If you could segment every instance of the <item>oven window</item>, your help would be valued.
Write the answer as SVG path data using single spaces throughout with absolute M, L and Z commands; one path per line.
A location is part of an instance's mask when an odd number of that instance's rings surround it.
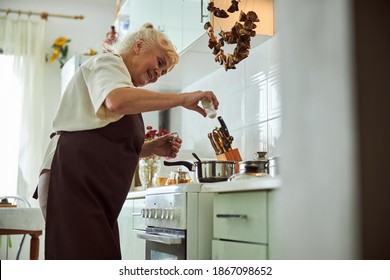
M 186 239 L 184 238 L 182 242 L 182 244 L 165 244 L 148 240 L 146 240 L 145 252 L 145 256 L 147 260 L 185 260 L 186 258 Z
M 176 260 L 179 258 L 175 255 L 174 255 L 158 251 L 152 250 L 151 251 L 151 259 L 154 260 Z

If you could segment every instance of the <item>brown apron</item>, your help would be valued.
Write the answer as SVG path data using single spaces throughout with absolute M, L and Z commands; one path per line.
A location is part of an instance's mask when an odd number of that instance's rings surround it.
M 117 219 L 129 190 L 144 139 L 144 126 L 141 114 L 137 115 L 126 115 L 116 122 L 111 123 L 105 127 L 93 130 L 74 132 L 62 132 L 60 136 L 52 164 L 48 196 L 45 241 L 45 259 L 91 259 L 121 259 L 121 255 Z

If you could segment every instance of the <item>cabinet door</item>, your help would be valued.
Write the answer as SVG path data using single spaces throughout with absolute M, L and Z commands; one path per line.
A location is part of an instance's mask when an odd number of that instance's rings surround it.
M 145 228 L 145 219 L 141 217 L 138 213 L 140 213 L 140 209 L 144 207 L 144 197 L 139 199 L 129 199 L 125 202 L 118 219 L 119 230 L 121 251 L 123 260 L 145 260 L 145 240 L 137 239 L 137 232 L 144 232 Z
M 216 240 L 212 240 L 212 259 L 215 260 L 263 260 L 267 259 L 267 246 L 259 244 L 253 244 L 238 242 L 226 241 Z
M 183 29 L 182 38 L 182 49 L 184 49 L 190 45 L 207 32 L 204 29 L 204 25 L 209 19 L 209 13 L 207 10 L 207 6 L 210 1 L 203 0 L 182 0 L 183 4 L 182 11 Z M 202 7 L 201 2 L 203 1 L 203 12 L 201 9 Z
M 161 12 L 161 21 L 160 30 L 164 32 L 168 37 L 172 43 L 176 48 L 177 52 L 179 52 L 183 49 L 182 42 L 183 27 L 182 18 L 182 4 L 183 0 L 170 0 L 168 1 L 162 1 L 161 9 L 160 14 Z
M 132 245 L 132 237 L 131 237 L 133 229 L 133 220 L 132 216 L 133 208 L 133 200 L 126 200 L 123 206 L 119 216 L 118 221 L 120 240 L 121 251 L 122 255 L 122 259 L 130 259 L 132 253 L 131 249 Z
M 141 26 L 142 26 L 146 23 L 152 23 L 157 30 L 161 24 L 161 8 L 164 1 L 160 0 L 132 0 L 128 6 L 128 10 L 126 11 L 130 16 L 130 21 L 129 32 L 134 32 L 139 30 Z
M 132 241 L 130 251 L 131 249 L 131 254 L 129 259 L 136 260 L 145 260 L 145 255 L 146 241 L 137 237 L 137 233 L 142 232 L 140 233 L 144 233 L 146 231 L 132 230 L 131 235 L 131 237 Z
M 134 203 L 132 215 L 133 221 L 133 229 L 141 230 L 145 230 L 146 229 L 145 218 L 141 217 L 141 209 L 145 208 L 145 199 L 143 198 L 139 199 L 134 199 L 133 202 Z
M 214 214 L 213 218 L 214 232 L 214 237 L 227 240 L 232 240 L 248 242 L 263 243 L 267 243 L 267 191 L 260 191 L 258 192 L 223 193 L 215 195 L 214 206 Z

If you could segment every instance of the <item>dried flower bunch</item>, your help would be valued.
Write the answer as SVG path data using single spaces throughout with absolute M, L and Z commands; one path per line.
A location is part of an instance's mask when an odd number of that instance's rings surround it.
M 235 64 L 237 64 L 244 59 L 249 56 L 250 42 L 252 37 L 256 35 L 255 29 L 257 25 L 253 22 L 259 22 L 259 19 L 257 15 L 254 11 L 249 11 L 248 13 L 240 12 L 239 20 L 231 29 L 231 31 L 222 31 L 218 34 L 221 38 L 218 40 L 214 33 L 214 29 L 210 22 L 208 22 L 203 26 L 209 36 L 209 48 L 212 49 L 215 56 L 215 61 L 225 66 L 225 70 L 236 69 Z M 215 17 L 222 18 L 226 18 L 230 16 L 225 10 L 215 7 L 214 2 L 210 2 L 207 9 L 214 14 Z M 229 54 L 225 55 L 223 47 L 225 43 L 230 44 L 236 44 L 233 54 Z M 239 10 L 238 5 L 240 1 L 232 0 L 230 6 L 227 11 L 230 13 L 234 13 Z
M 54 41 L 54 42 L 52 46 L 53 50 L 53 52 L 49 60 L 51 62 L 53 62 L 58 59 L 60 66 L 61 69 L 66 61 L 66 60 L 68 52 L 68 47 L 67 42 L 68 44 L 71 40 L 65 37 L 61 36 Z

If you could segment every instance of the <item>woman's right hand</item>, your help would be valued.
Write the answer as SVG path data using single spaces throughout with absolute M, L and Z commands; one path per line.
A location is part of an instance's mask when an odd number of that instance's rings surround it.
M 209 101 L 213 103 L 215 110 L 217 110 L 219 105 L 219 101 L 215 95 L 212 91 L 196 91 L 192 92 L 186 93 L 183 94 L 185 98 L 184 103 L 182 106 L 187 109 L 196 111 L 205 117 L 207 116 L 207 113 L 199 104 L 200 101 L 205 98 L 209 100 Z

